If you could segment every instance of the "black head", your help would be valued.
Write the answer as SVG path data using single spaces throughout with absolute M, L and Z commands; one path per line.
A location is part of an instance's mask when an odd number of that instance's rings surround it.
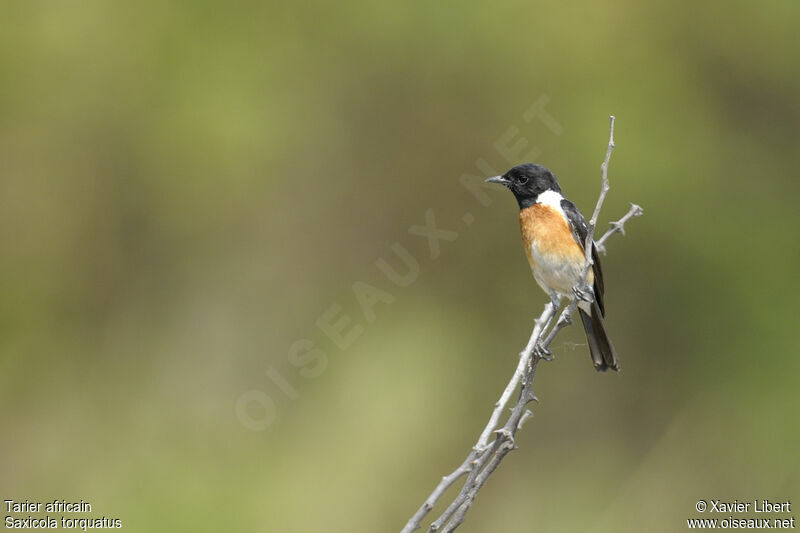
M 542 165 L 527 163 L 512 168 L 502 175 L 489 178 L 487 182 L 504 184 L 515 195 L 521 210 L 534 204 L 540 193 L 550 190 L 562 193 L 554 173 Z

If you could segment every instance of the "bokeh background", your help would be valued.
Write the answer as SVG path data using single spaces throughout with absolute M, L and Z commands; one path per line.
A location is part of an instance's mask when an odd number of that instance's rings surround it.
M 555 170 L 567 194 L 587 213 L 593 209 L 611 113 L 619 120 L 602 229 L 636 201 L 646 212 L 609 244 L 606 261 L 608 324 L 624 368 L 617 376 L 593 371 L 581 330 L 572 328 L 555 343 L 556 360 L 537 373 L 535 416 L 519 434 L 518 447 L 481 492 L 461 531 L 682 531 L 698 499 L 792 499 L 800 506 L 798 288 L 798 128 L 800 124 L 800 6 L 795 2 L 618 2 L 283 3 L 279 2 L 4 2 L 0 28 L 0 497 L 19 500 L 85 499 L 94 505 L 92 516 L 119 517 L 126 531 L 398 531 L 444 474 L 461 462 L 484 424 L 545 301 L 530 274 L 519 243 L 515 201 L 503 190 L 486 190 L 485 206 L 460 181 L 533 158 Z M 415 259 L 419 271 L 405 288 L 392 284 L 375 264 L 381 258 L 402 273 L 396 242 Z M 433 259 L 426 239 L 409 232 L 431 210 L 438 227 L 454 232 Z M 325 315 L 351 336 L 342 348 L 316 324 Z M 381 290 L 365 315 L 352 285 Z M 524 116 L 537 101 L 551 118 Z

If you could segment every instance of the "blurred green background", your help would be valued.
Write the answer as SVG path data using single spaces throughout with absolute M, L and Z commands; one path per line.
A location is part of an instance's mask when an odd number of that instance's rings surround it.
M 546 299 L 530 275 L 519 241 L 515 202 L 508 192 L 487 189 L 485 206 L 459 182 L 463 175 L 484 176 L 534 157 L 557 173 L 566 193 L 589 215 L 596 199 L 610 113 L 618 117 L 603 228 L 636 201 L 646 212 L 610 241 L 605 261 L 608 325 L 624 369 L 616 376 L 594 372 L 580 328 L 571 328 L 555 342 L 556 361 L 538 369 L 535 414 L 518 436 L 518 446 L 482 491 L 460 531 L 682 531 L 697 499 L 797 499 L 800 495 L 797 304 L 800 261 L 797 156 L 800 115 L 800 6 L 795 2 L 617 2 L 274 3 L 5 1 L 0 19 L 0 493 L 3 499 L 86 500 L 95 506 L 92 515 L 122 518 L 124 531 L 397 532 L 443 475 L 460 464 L 485 422 Z M 433 259 L 425 238 L 408 232 L 430 209 L 439 228 L 456 232 Z M 380 258 L 403 273 L 397 242 L 418 262 L 418 273 L 407 287 L 397 287 L 375 265 Z M 316 325 L 324 314 L 356 335 L 343 350 Z M 383 290 L 366 316 L 352 285 Z M 551 118 L 524 116 L 538 102 Z

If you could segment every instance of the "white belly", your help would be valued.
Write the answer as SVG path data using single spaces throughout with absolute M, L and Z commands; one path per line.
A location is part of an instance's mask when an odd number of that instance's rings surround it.
M 536 240 L 531 245 L 531 254 L 533 265 L 533 274 L 538 284 L 548 293 L 552 290 L 566 296 L 571 296 L 573 287 L 579 284 L 582 270 L 584 266 L 583 262 L 566 261 L 561 257 L 552 254 L 542 253 L 538 250 Z M 590 270 L 589 279 L 593 279 Z

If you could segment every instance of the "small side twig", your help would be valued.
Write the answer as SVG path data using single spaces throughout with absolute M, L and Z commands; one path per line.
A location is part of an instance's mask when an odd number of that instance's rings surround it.
M 542 313 L 537 319 L 525 349 L 520 354 L 518 364 L 508 384 L 495 404 L 489 420 L 469 454 L 459 467 L 443 478 L 423 504 L 406 524 L 400 533 L 410 533 L 420 528 L 421 522 L 436 504 L 444 492 L 462 476 L 468 475 L 460 491 L 444 512 L 429 526 L 428 533 L 440 532 L 449 533 L 455 530 L 464 520 L 479 491 L 509 452 L 516 448 L 515 436 L 525 420 L 533 414 L 526 407 L 532 401 L 539 401 L 533 390 L 533 381 L 540 358 L 534 348 L 539 344 L 547 348 L 561 329 L 571 324 L 571 317 L 577 306 L 578 299 L 574 296 L 563 310 L 555 324 L 552 323 L 558 309 L 553 302 L 546 304 Z M 630 211 L 618 221 L 611 223 L 612 228 L 595 243 L 593 237 L 598 217 L 609 188 L 607 173 L 611 154 L 614 148 L 614 125 L 615 117 L 611 116 L 609 141 L 604 161 L 601 166 L 602 187 L 589 225 L 585 248 L 584 280 L 592 264 L 592 246 L 605 253 L 604 243 L 613 234 L 618 232 L 624 234 L 624 225 L 630 218 L 642 214 L 641 208 L 633 203 Z M 519 387 L 518 399 L 502 428 L 496 429 L 503 411 L 513 393 Z M 488 442 L 493 434 L 495 439 Z
M 595 241 L 594 245 L 597 251 L 605 255 L 606 254 L 605 243 L 609 237 L 615 233 L 621 233 L 624 237 L 625 233 L 624 224 L 632 218 L 643 214 L 643 210 L 639 205 L 631 203 L 631 207 L 624 217 L 616 221 L 610 223 L 611 228 L 599 239 Z

